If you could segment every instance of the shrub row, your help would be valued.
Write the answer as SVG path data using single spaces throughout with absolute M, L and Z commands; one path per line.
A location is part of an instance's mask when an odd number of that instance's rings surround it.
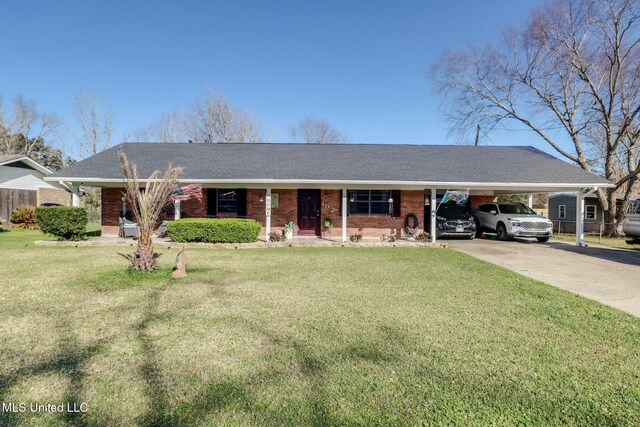
M 84 238 L 88 220 L 87 212 L 85 208 L 75 207 L 39 207 L 35 209 L 35 219 L 38 226 L 42 232 L 53 235 L 62 240 L 80 240 Z
M 174 242 L 196 242 L 219 243 L 249 243 L 257 241 L 262 226 L 257 221 L 250 219 L 239 219 L 231 218 L 219 219 L 197 218 L 187 218 L 169 222 L 167 226 L 167 234 Z

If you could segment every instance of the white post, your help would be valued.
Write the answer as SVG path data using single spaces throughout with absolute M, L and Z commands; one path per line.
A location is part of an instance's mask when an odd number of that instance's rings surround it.
M 430 233 L 431 243 L 436 243 L 436 227 L 437 223 L 436 216 L 436 208 L 437 210 L 436 201 L 436 189 L 432 187 L 431 191 L 430 204 Z
M 75 207 L 80 207 L 79 188 L 78 186 L 72 186 L 72 206 Z
M 347 237 L 347 189 L 343 187 L 342 192 L 342 205 L 341 209 L 342 221 L 342 241 L 346 243 Z
M 181 217 L 181 201 L 179 200 L 175 200 L 174 205 L 174 218 L 175 220 L 179 220 Z
M 266 190 L 265 203 L 265 222 L 266 234 L 265 236 L 267 240 L 268 242 L 269 240 L 271 229 L 271 188 L 267 188 Z
M 533 194 L 529 193 L 531 194 L 528 194 L 527 205 L 531 210 L 533 207 Z
M 584 212 L 585 206 L 583 194 L 585 193 L 581 190 L 576 191 L 576 225 L 575 229 L 576 239 L 576 246 L 584 246 Z

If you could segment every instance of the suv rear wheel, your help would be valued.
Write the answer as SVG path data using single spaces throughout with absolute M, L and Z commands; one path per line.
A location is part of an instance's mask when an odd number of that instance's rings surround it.
M 500 222 L 497 226 L 496 231 L 498 241 L 499 240 L 504 241 L 508 239 L 507 231 L 505 225 L 501 223 Z

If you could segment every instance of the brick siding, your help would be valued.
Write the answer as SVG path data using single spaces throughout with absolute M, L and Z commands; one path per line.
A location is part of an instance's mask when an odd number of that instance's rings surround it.
M 494 202 L 497 200 L 497 196 L 471 196 L 470 205 L 470 212 L 474 212 L 478 209 L 479 205 L 483 203 Z
M 101 193 L 102 207 L 101 205 L 102 215 L 102 235 L 118 235 L 119 229 L 119 220 L 122 210 L 122 197 L 125 191 L 124 188 L 103 188 Z M 181 211 L 186 215 L 183 217 L 206 217 L 207 196 L 206 191 L 203 191 L 203 197 L 202 202 L 192 199 L 181 202 Z M 167 213 L 161 215 L 160 220 L 174 220 L 174 212 L 172 206 Z M 126 210 L 131 210 L 128 206 Z
M 420 190 L 401 191 L 400 210 L 400 216 L 395 218 L 389 215 L 379 214 L 347 215 L 347 237 L 357 233 L 362 234 L 366 237 L 377 237 L 394 233 L 398 236 L 404 236 L 404 222 L 407 215 L 411 212 L 417 216 L 420 230 L 424 230 L 424 192 Z M 298 235 L 297 222 L 297 197 L 298 191 L 294 189 L 272 189 L 272 194 L 277 193 L 279 198 L 279 207 L 272 208 L 271 219 L 271 230 L 283 231 L 286 222 L 293 221 L 297 224 L 293 234 Z M 118 221 L 122 208 L 122 188 L 103 188 L 102 193 L 102 235 L 118 235 Z M 342 218 L 340 210 L 341 190 L 327 190 L 321 189 L 321 212 L 320 217 L 323 225 L 325 219 L 331 218 L 334 227 L 330 232 L 322 225 L 321 230 L 323 237 L 341 238 L 342 232 Z M 266 193 L 266 189 L 247 189 L 247 217 L 256 220 L 262 224 L 261 237 L 265 236 L 265 209 L 264 198 Z M 203 190 L 203 199 L 201 203 L 193 199 L 181 202 L 181 211 L 185 213 L 185 217 L 207 217 L 207 192 Z M 472 210 L 480 203 L 494 200 L 494 196 L 472 196 L 471 202 Z M 174 216 L 172 211 L 162 216 L 160 220 L 172 220 Z

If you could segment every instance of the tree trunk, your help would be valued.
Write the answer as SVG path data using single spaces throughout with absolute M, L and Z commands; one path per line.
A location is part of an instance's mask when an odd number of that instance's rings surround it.
M 131 269 L 145 271 L 154 271 L 157 267 L 157 258 L 153 247 L 152 238 L 152 234 L 150 230 L 140 230 L 140 234 L 137 251 L 134 254 L 132 265 Z
M 621 227 L 622 221 L 618 221 L 620 220 L 620 216 L 622 212 L 618 213 L 618 208 L 616 194 L 614 191 L 609 190 L 607 193 L 607 199 L 608 209 L 603 209 L 604 221 L 604 235 L 613 237 L 621 235 L 620 225 Z

